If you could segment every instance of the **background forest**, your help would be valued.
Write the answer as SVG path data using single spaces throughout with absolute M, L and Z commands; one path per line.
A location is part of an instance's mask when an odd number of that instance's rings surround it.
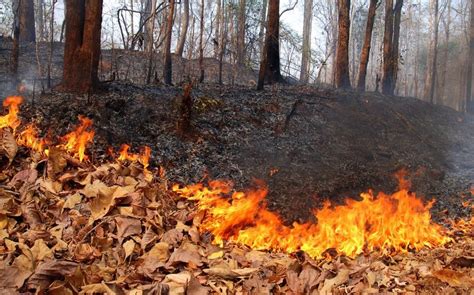
M 470 24 L 470 0 L 431 0 L 385 1 L 354 0 L 339 2 L 350 7 L 349 13 L 350 21 L 348 51 L 348 69 L 351 86 L 361 88 L 359 81 L 361 60 L 363 51 L 370 5 L 374 6 L 373 27 L 366 71 L 365 88 L 370 91 L 380 90 L 383 76 L 384 34 L 387 20 L 386 3 L 392 2 L 396 22 L 396 8 L 400 6 L 399 32 L 395 94 L 402 96 L 411 96 L 449 106 L 457 110 L 465 110 L 467 74 L 466 60 L 469 60 Z M 186 72 L 198 66 L 183 66 L 184 61 L 176 57 L 197 61 L 202 51 L 208 72 L 218 71 L 217 62 L 221 57 L 225 65 L 224 76 L 220 78 L 225 83 L 254 84 L 264 46 L 267 0 L 214 0 L 196 1 L 182 0 L 176 3 L 172 26 L 171 51 L 177 69 L 173 73 L 175 82 L 183 81 L 191 76 L 199 76 L 199 69 L 196 73 Z M 121 1 L 104 1 L 102 16 L 101 48 L 105 49 L 99 69 L 102 80 L 110 79 L 113 71 L 114 79 L 131 81 L 135 83 L 150 83 L 160 75 L 161 54 L 158 58 L 150 56 L 147 63 L 138 55 L 126 54 L 133 51 L 162 52 L 165 46 L 165 34 L 169 5 L 153 0 L 125 0 Z M 336 56 L 338 36 L 338 2 L 331 0 L 284 0 L 279 4 L 280 28 L 279 36 L 281 72 L 288 83 L 306 83 L 327 86 L 336 86 Z M 64 42 L 64 2 L 55 0 L 29 0 L 24 2 L 31 11 L 27 12 L 30 35 L 25 41 L 40 41 L 40 45 L 36 47 L 38 69 L 30 69 L 29 77 L 46 78 L 51 58 L 47 58 L 52 42 Z M 0 3 L 0 32 L 4 37 L 13 36 L 14 6 L 10 0 Z M 216 82 L 219 78 L 212 75 L 205 75 L 205 81 Z

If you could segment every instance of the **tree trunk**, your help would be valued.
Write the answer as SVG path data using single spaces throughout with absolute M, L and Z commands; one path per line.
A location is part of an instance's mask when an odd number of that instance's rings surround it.
M 449 47 L 450 37 L 451 15 L 451 0 L 447 0 L 447 15 L 445 23 L 444 21 L 445 33 L 445 44 L 443 52 L 441 68 L 440 76 L 440 80 L 439 87 L 437 93 L 438 93 L 438 97 L 443 104 L 445 94 L 446 82 L 447 68 L 449 57 Z
M 19 48 L 20 26 L 20 4 L 19 0 L 12 3 L 13 4 L 12 9 L 14 14 L 13 33 L 13 46 L 11 56 L 10 71 L 14 84 L 16 85 L 18 81 L 18 75 L 19 53 Z
M 219 57 L 218 55 L 219 61 L 218 78 L 218 82 L 221 86 L 223 82 L 222 80 L 223 60 L 227 41 L 226 37 L 227 33 L 227 11 L 224 4 L 225 4 L 224 0 L 217 0 L 218 2 L 222 1 L 221 5 L 220 3 L 221 8 L 219 17 L 221 26 L 220 30 L 219 43 Z
M 217 1 L 216 23 L 213 44 L 214 42 L 214 57 L 217 59 L 219 59 L 219 47 L 220 33 L 222 17 L 221 18 L 222 9 L 221 0 L 217 0 L 216 3 Z
M 102 1 L 103 0 L 66 0 L 66 11 L 65 15 L 66 21 L 66 39 L 64 51 L 64 60 L 62 90 L 72 92 L 87 93 L 93 90 L 98 84 L 98 66 L 101 50 L 100 46 L 101 42 Z
M 393 80 L 393 74 L 392 59 L 393 55 L 392 51 L 393 43 L 393 0 L 386 0 L 385 7 L 385 25 L 384 29 L 383 50 L 383 70 L 382 89 L 382 93 L 390 95 L 394 93 L 391 92 Z
M 471 1 L 470 16 L 470 33 L 469 52 L 468 59 L 466 62 L 466 108 L 469 113 L 474 113 L 474 104 L 472 100 L 472 70 L 474 58 L 474 5 Z
M 263 52 L 265 40 L 264 41 L 266 23 L 267 7 L 268 0 L 263 0 L 262 3 L 262 7 L 260 19 L 259 38 L 260 42 L 259 46 L 260 52 L 260 58 L 262 59 Z
M 336 58 L 336 66 L 335 81 L 336 87 L 341 88 L 350 88 L 349 67 L 349 43 L 350 21 L 350 0 L 338 0 L 338 36 Z
M 311 40 L 312 18 L 312 14 L 313 0 L 304 0 L 304 13 L 303 36 L 303 40 L 302 55 L 300 73 L 300 83 L 307 84 L 309 80 L 309 73 L 311 54 Z
M 439 23 L 438 18 L 439 0 L 431 0 L 430 4 L 431 8 L 431 21 L 430 28 L 431 34 L 429 46 L 429 52 L 427 62 L 427 69 L 425 77 L 424 94 L 424 98 L 432 103 L 434 102 L 434 92 L 435 88 L 437 67 L 436 68 L 437 62 L 438 31 Z
M 199 53 L 199 66 L 200 70 L 199 83 L 202 83 L 204 80 L 204 66 L 203 62 L 204 56 L 204 46 L 203 42 L 204 28 L 204 8 L 205 10 L 204 4 L 204 0 L 201 0 L 201 4 L 200 21 L 200 34 Z
M 35 22 L 34 1 L 32 0 L 15 0 L 19 2 L 19 9 L 20 9 L 19 13 L 20 31 L 19 40 L 21 43 L 30 42 L 36 42 Z
M 246 0 L 239 0 L 239 6 L 237 24 L 238 22 L 237 33 L 237 47 L 237 63 L 240 67 L 244 64 L 245 52 L 245 34 L 246 12 Z
M 145 9 L 143 15 L 143 22 L 146 21 L 144 25 L 144 34 L 143 39 L 144 49 L 148 52 L 151 46 L 152 48 L 153 46 L 153 38 L 154 24 L 155 20 L 152 16 L 152 12 L 154 12 L 156 5 L 156 0 L 146 0 L 145 5 Z
M 260 64 L 259 79 L 258 77 L 257 89 L 262 91 L 265 79 L 269 83 L 275 83 L 283 81 L 280 70 L 279 41 L 279 6 L 280 0 L 269 0 L 267 28 L 264 49 L 264 53 Z
M 169 10 L 167 23 L 166 32 L 164 51 L 164 63 L 163 70 L 164 82 L 167 86 L 172 84 L 172 68 L 171 47 L 171 43 L 173 24 L 175 5 L 175 0 L 169 0 Z
M 370 0 L 365 35 L 363 47 L 361 53 L 360 63 L 358 77 L 357 89 L 360 91 L 365 91 L 366 78 L 371 46 L 372 38 L 372 32 L 373 30 L 376 11 L 378 0 Z
M 40 41 L 44 41 L 45 39 L 44 28 L 45 30 L 44 23 L 44 14 L 43 16 L 44 10 L 44 0 L 38 0 L 37 3 L 37 9 L 36 18 L 38 21 L 38 25 L 39 39 Z
M 398 73 L 399 49 L 400 29 L 401 17 L 401 13 L 403 4 L 403 0 L 397 0 L 395 5 L 394 12 L 394 27 L 393 31 L 392 54 L 391 63 L 393 78 L 392 82 L 390 86 L 390 93 L 393 94 L 395 93 L 395 88 L 397 83 Z
M 180 57 L 182 57 L 186 40 L 189 23 L 189 0 L 183 0 L 184 10 L 184 14 L 182 20 L 182 30 L 181 34 L 179 38 L 178 45 L 176 51 L 176 55 Z

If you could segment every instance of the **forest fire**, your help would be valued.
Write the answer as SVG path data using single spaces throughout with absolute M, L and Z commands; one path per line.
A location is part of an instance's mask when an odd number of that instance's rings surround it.
M 215 243 L 221 246 L 227 241 L 245 245 L 257 250 L 271 249 L 291 253 L 301 249 L 314 258 L 323 258 L 327 249 L 335 249 L 339 253 L 352 257 L 367 251 L 380 251 L 385 254 L 389 254 L 442 245 L 450 240 L 443 232 L 443 228 L 431 222 L 430 210 L 432 203 L 425 204 L 409 191 L 402 180 L 399 192 L 389 195 L 380 192 L 376 197 L 371 191 L 361 194 L 362 201 L 347 199 L 345 205 L 332 207 L 327 201 L 322 208 L 314 211 L 317 223 L 294 224 L 290 227 L 284 225 L 280 217 L 266 208 L 265 197 L 268 191 L 265 187 L 245 192 L 232 192 L 232 183 L 220 181 L 211 181 L 207 187 L 201 184 L 184 187 L 174 186 L 173 190 L 182 196 L 197 202 L 198 209 L 205 212 L 205 216 L 200 227 L 201 231 L 207 231 L 213 234 Z M 231 199 L 226 197 L 231 193 Z
M 15 130 L 20 124 L 21 123 L 19 119 L 18 118 L 19 106 L 22 102 L 23 101 L 22 97 L 18 96 L 10 96 L 12 97 L 7 97 L 3 102 L 3 107 L 5 108 L 9 108 L 9 113 L 3 116 L 0 116 L 0 128 L 10 127 L 11 128 Z
M 85 153 L 86 146 L 92 142 L 94 137 L 95 131 L 91 130 L 93 122 L 89 119 L 83 116 L 79 116 L 80 124 L 75 130 L 60 138 L 64 142 L 61 146 L 68 152 L 72 154 L 82 162 L 84 159 L 88 159 Z

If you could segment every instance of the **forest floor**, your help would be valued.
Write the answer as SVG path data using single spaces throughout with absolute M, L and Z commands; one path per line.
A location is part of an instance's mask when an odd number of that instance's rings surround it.
M 285 87 L 269 87 L 267 91 L 259 92 L 250 87 L 236 86 L 201 85 L 192 90 L 193 106 L 191 122 L 193 136 L 183 140 L 176 131 L 182 89 L 178 87 L 149 87 L 111 83 L 105 92 L 87 98 L 55 93 L 40 96 L 22 107 L 22 116 L 37 123 L 41 130 L 61 135 L 78 122 L 77 117 L 81 114 L 93 119 L 96 132 L 95 144 L 91 149 L 93 158 L 103 157 L 108 146 L 119 149 L 120 144 L 126 143 L 135 148 L 146 145 L 152 149 L 153 166 L 165 167 L 169 180 L 188 184 L 206 179 L 228 179 L 234 181 L 239 189 L 251 186 L 254 179 L 263 179 L 269 186 L 269 207 L 278 212 L 288 221 L 305 220 L 312 217 L 310 209 L 320 207 L 324 198 L 337 202 L 347 197 L 357 198 L 360 193 L 369 190 L 392 192 L 397 188 L 397 181 L 393 176 L 397 170 L 406 169 L 412 180 L 412 190 L 430 199 L 436 198 L 435 211 L 452 216 L 464 216 L 470 212 L 460 202 L 460 195 L 470 196 L 469 192 L 474 181 L 474 118 L 447 108 L 434 106 L 413 98 L 387 97 L 379 94 L 336 91 L 297 86 Z

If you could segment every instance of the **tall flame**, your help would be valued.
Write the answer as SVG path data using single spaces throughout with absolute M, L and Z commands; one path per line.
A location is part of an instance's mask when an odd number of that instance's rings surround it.
M 79 116 L 80 123 L 75 130 L 61 137 L 61 141 L 65 142 L 61 146 L 68 152 L 72 154 L 76 157 L 82 162 L 83 160 L 88 158 L 85 154 L 85 150 L 87 145 L 93 142 L 94 135 L 95 133 L 92 128 L 93 121 L 90 119 L 83 116 Z
M 39 138 L 38 131 L 38 130 L 34 124 L 29 124 L 19 135 L 17 138 L 17 143 L 18 145 L 27 147 L 35 151 L 40 153 L 44 153 L 45 151 L 45 147 L 47 143 L 48 142 L 44 139 Z
M 316 258 L 321 258 L 328 249 L 334 249 L 352 258 L 365 251 L 380 250 L 384 255 L 443 244 L 450 240 L 444 234 L 441 226 L 431 223 L 430 207 L 432 203 L 425 204 L 405 188 L 391 195 L 379 193 L 376 198 L 371 191 L 361 194 L 362 201 L 347 199 L 345 205 L 332 207 L 329 202 L 324 203 L 323 209 L 313 211 L 318 223 L 293 223 L 292 227 L 284 225 L 280 217 L 266 208 L 265 196 L 267 195 L 267 188 L 263 187 L 246 192 L 232 192 L 230 200 L 226 197 L 232 190 L 232 186 L 229 182 L 211 181 L 207 187 L 202 184 L 193 185 L 181 188 L 175 184 L 172 190 L 189 199 L 197 201 L 198 208 L 207 212 L 199 230 L 213 233 L 215 243 L 222 246 L 227 241 L 243 244 L 258 250 L 268 249 L 289 252 L 301 250 Z
M 9 108 L 9 113 L 3 116 L 0 116 L 0 128 L 1 128 L 9 127 L 15 130 L 20 124 L 21 122 L 18 117 L 19 107 L 19 106 L 23 101 L 22 97 L 18 96 L 11 96 L 6 98 L 3 102 L 3 107 L 5 108 Z

